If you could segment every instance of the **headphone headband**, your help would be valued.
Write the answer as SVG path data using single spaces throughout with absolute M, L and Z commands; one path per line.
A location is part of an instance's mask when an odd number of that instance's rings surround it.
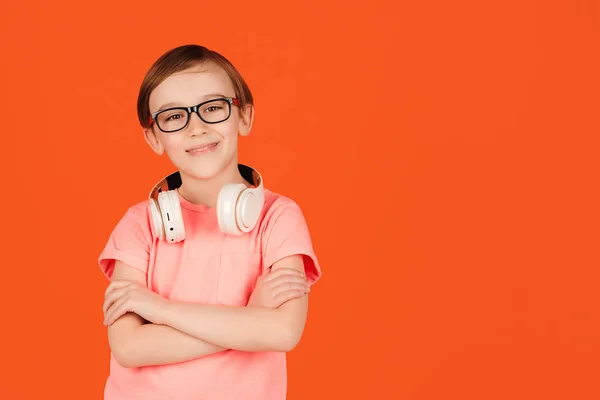
M 159 193 L 166 191 L 174 190 L 178 188 L 182 185 L 182 179 L 179 171 L 175 171 L 157 182 L 150 192 L 149 198 L 158 201 L 158 197 Z M 244 164 L 238 164 L 238 169 L 243 178 L 248 181 L 257 189 L 263 190 L 264 189 L 262 177 L 258 171 Z
M 261 174 L 254 169 L 246 165 L 238 164 L 238 169 L 243 178 L 254 186 L 249 188 L 244 184 L 227 184 L 220 190 L 217 202 L 217 219 L 221 231 L 228 234 L 239 235 L 251 231 L 256 224 L 264 203 L 264 186 Z M 155 184 L 149 195 L 149 203 L 152 229 L 156 236 L 161 239 L 165 237 L 170 242 L 179 242 L 185 238 L 185 231 L 178 196 L 175 190 L 182 185 L 181 173 L 177 171 L 168 175 Z

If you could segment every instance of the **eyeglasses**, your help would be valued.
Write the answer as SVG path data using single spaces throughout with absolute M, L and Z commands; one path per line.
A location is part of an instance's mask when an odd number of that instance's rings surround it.
M 151 114 L 151 119 L 150 123 L 155 122 L 160 130 L 166 133 L 172 133 L 186 128 L 189 122 L 192 111 L 197 114 L 201 120 L 208 124 L 214 124 L 222 122 L 228 119 L 231 114 L 231 104 L 238 106 L 242 105 L 237 98 L 228 97 L 226 98 L 213 99 L 190 107 L 175 107 L 159 111 Z

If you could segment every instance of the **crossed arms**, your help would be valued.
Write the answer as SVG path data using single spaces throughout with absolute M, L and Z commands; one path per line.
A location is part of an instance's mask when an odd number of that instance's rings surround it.
M 122 366 L 131 368 L 144 366 L 169 364 L 188 361 L 229 349 L 254 352 L 261 351 L 290 351 L 297 345 L 303 333 L 308 309 L 308 293 L 289 290 L 274 299 L 270 290 L 277 279 L 288 288 L 299 288 L 289 283 L 298 282 L 297 276 L 304 280 L 304 263 L 301 255 L 294 255 L 276 262 L 271 268 L 270 274 L 260 278 L 248 306 L 241 307 L 172 301 L 161 297 L 146 287 L 146 274 L 116 260 L 111 283 L 106 291 L 104 308 L 109 344 L 115 358 Z M 271 274 L 276 277 L 269 282 Z

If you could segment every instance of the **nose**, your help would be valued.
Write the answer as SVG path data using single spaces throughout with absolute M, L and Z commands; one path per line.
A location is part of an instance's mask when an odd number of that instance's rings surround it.
M 196 112 L 192 112 L 189 117 L 190 119 L 188 123 L 189 136 L 194 136 L 204 134 L 206 133 L 208 128 L 206 124 L 200 118 Z

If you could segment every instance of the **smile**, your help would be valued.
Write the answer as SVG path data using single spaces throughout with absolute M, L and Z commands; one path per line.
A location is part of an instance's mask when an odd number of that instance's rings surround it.
M 212 151 L 218 146 L 220 142 L 215 142 L 217 143 L 212 143 L 196 147 L 186 150 L 187 153 L 193 155 L 198 155 L 207 153 Z

